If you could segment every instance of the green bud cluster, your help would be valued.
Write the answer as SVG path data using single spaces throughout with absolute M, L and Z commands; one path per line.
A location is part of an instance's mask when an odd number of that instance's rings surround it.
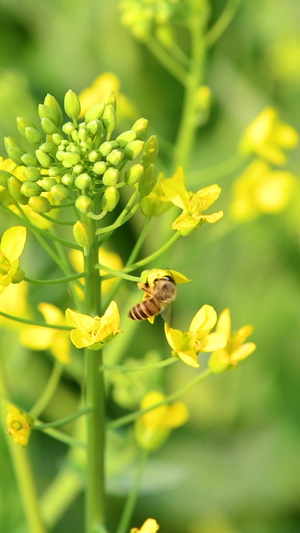
M 94 105 L 87 111 L 83 120 L 79 121 L 81 110 L 79 97 L 70 89 L 64 97 L 64 110 L 68 118 L 64 123 L 63 111 L 54 97 L 48 94 L 38 108 L 38 113 L 40 120 L 40 129 L 22 117 L 17 117 L 17 127 L 22 137 L 33 146 L 33 151 L 25 151 L 19 143 L 11 137 L 5 137 L 5 145 L 8 155 L 16 164 L 26 166 L 23 172 L 24 182 L 12 175 L 3 177 L 10 194 L 16 202 L 23 205 L 28 204 L 38 213 L 45 213 L 51 210 L 51 204 L 44 193 L 49 191 L 56 203 L 73 200 L 77 209 L 85 214 L 92 213 L 94 196 L 100 197 L 103 211 L 111 211 L 117 206 L 120 197 L 119 189 L 126 185 L 137 187 L 141 196 L 149 195 L 156 182 L 155 162 L 159 151 L 155 135 L 147 139 L 147 120 L 143 118 L 136 121 L 131 128 L 113 138 L 116 125 L 116 101 L 113 93 L 107 94 L 103 101 Z

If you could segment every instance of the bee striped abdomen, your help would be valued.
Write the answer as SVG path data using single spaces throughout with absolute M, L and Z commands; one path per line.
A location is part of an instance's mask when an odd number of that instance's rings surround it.
M 138 304 L 131 309 L 128 315 L 131 319 L 136 320 L 145 320 L 157 314 L 161 311 L 161 305 L 157 302 L 156 298 L 149 298 L 144 301 Z

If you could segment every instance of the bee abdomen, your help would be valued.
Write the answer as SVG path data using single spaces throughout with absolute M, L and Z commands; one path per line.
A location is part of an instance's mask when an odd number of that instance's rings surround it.
M 159 313 L 161 310 L 157 303 L 155 298 L 149 298 L 142 302 L 140 303 L 135 306 L 130 310 L 128 315 L 131 319 L 136 320 L 145 320 Z

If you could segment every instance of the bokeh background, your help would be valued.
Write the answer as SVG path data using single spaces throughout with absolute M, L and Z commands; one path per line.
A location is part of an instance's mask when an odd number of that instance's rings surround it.
M 209 120 L 198 132 L 187 178 L 188 188 L 195 190 L 215 182 L 223 188 L 217 207 L 225 212 L 224 219 L 215 226 L 206 226 L 179 241 L 164 259 L 167 266 L 185 273 L 194 282 L 180 288 L 174 311 L 177 325 L 187 325 L 202 304 L 212 304 L 218 312 L 230 307 L 234 330 L 246 324 L 254 324 L 253 340 L 258 349 L 236 370 L 210 378 L 184 396 L 191 413 L 188 425 L 175 432 L 163 448 L 154 454 L 147 468 L 134 520 L 134 525 L 141 525 L 148 516 L 156 517 L 163 533 L 298 533 L 300 529 L 300 488 L 299 353 L 300 307 L 299 206 L 293 197 L 282 214 L 262 215 L 247 223 L 231 223 L 229 213 L 233 183 L 242 169 L 237 169 L 222 175 L 219 165 L 235 157 L 239 140 L 246 127 L 266 105 L 274 105 L 280 112 L 282 119 L 300 132 L 300 12 L 297 0 L 283 2 L 243 0 L 230 26 L 209 53 L 204 81 L 212 90 L 212 106 Z M 22 0 L 0 0 L 0 155 L 5 156 L 3 141 L 5 135 L 18 136 L 14 118 L 19 115 L 37 121 L 36 107 L 49 91 L 61 102 L 64 94 L 70 88 L 79 93 L 101 74 L 110 70 L 120 79 L 122 93 L 133 103 L 132 118 L 124 121 L 123 130 L 141 115 L 149 119 L 151 133 L 156 133 L 162 144 L 160 167 L 171 174 L 166 147 L 174 142 L 181 114 L 183 92 L 180 86 L 120 22 L 119 2 L 115 0 Z M 9 338 L 9 346 L 5 345 L 16 379 L 12 389 L 18 402 L 28 409 L 35 398 L 33 383 L 41 389 L 52 362 L 41 352 L 31 354 L 21 349 L 2 324 L 1 339 Z M 0 436 L 0 531 L 27 533 L 5 441 Z M 44 491 L 59 469 L 66 454 L 66 446 L 35 432 L 30 448 L 40 492 Z M 169 357 L 158 320 L 153 328 L 148 324 L 139 324 L 128 340 L 128 356 L 142 358 L 145 351 L 160 350 L 160 357 Z M 69 412 L 76 403 L 79 388 L 68 373 L 43 418 L 51 419 Z M 131 478 L 132 466 L 128 459 L 129 468 L 109 480 L 109 509 L 113 528 Z M 53 533 L 82 532 L 83 497 L 79 494 L 53 529 Z M 179 362 L 167 371 L 163 379 L 167 391 L 176 390 L 194 376 L 196 371 Z M 130 246 L 141 228 L 134 218 L 115 239 L 112 247 L 125 261 Z M 48 271 L 43 254 L 39 265 L 37 244 L 32 242 L 24 257 L 25 265 L 36 273 Z M 145 252 L 153 251 L 160 242 L 159 227 L 155 222 L 144 247 Z M 288 169 L 299 179 L 300 150 L 296 149 L 289 156 Z M 211 0 L 210 26 L 215 21 L 227 2 L 221 0 Z M 53 303 L 59 304 L 63 297 L 59 291 L 45 295 Z M 36 290 L 31 296 L 32 306 L 39 301 L 41 295 Z M 120 409 L 112 399 L 111 414 L 119 414 Z M 2 214 L 1 228 L 12 223 Z M 112 466 L 120 458 L 117 451 L 110 459 Z M 125 319 L 122 325 L 125 332 L 130 323 Z M 132 395 L 138 384 L 132 382 Z M 205 170 L 217 166 L 216 172 Z M 172 220 L 166 216 L 164 226 Z

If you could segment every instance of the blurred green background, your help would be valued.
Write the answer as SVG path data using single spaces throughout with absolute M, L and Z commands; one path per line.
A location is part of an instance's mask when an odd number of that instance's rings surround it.
M 253 341 L 257 343 L 257 351 L 235 370 L 209 379 L 185 396 L 191 412 L 189 424 L 175 432 L 163 448 L 153 455 L 147 469 L 133 524 L 141 525 L 148 516 L 156 517 L 163 533 L 298 533 L 300 529 L 300 488 L 299 355 L 300 307 L 299 209 L 295 204 L 279 215 L 259 217 L 250 223 L 237 225 L 227 232 L 231 187 L 237 172 L 215 179 L 223 189 L 216 208 L 225 211 L 224 219 L 215 226 L 208 225 L 178 241 L 165 258 L 166 266 L 183 272 L 194 282 L 180 288 L 175 307 L 175 324 L 187 326 L 199 307 L 207 302 L 219 312 L 230 307 L 234 330 L 246 324 L 254 324 Z M 120 22 L 119 1 L 69 0 L 0 0 L 0 155 L 5 156 L 3 141 L 5 135 L 18 136 L 14 118 L 19 115 L 37 120 L 37 105 L 49 91 L 61 102 L 68 88 L 80 92 L 104 71 L 111 71 L 119 77 L 122 91 L 134 104 L 137 116 L 148 117 L 151 131 L 171 143 L 175 140 L 181 112 L 183 91 L 179 85 Z M 243 0 L 233 22 L 208 55 L 204 82 L 212 89 L 213 101 L 210 119 L 198 132 L 187 181 L 188 188 L 195 190 L 215 182 L 211 174 L 203 172 L 200 179 L 196 171 L 216 165 L 235 156 L 238 142 L 246 126 L 267 104 L 278 108 L 284 121 L 300 131 L 300 13 L 298 0 L 288 0 L 284 2 Z M 22 516 L 13 472 L 9 464 L 5 440 L 0 436 L 0 531 L 12 532 Z M 57 472 L 66 454 L 66 447 L 43 435 L 33 434 L 30 448 L 41 493 Z M 51 363 L 41 354 L 25 355 L 14 388 L 20 402 L 28 409 L 33 401 L 32 383 L 43 384 Z M 161 334 L 161 323 L 139 324 L 128 344 L 128 356 L 144 357 L 135 342 L 138 335 L 142 335 L 145 350 L 160 349 L 162 357 L 169 357 L 169 351 Z M 81 532 L 83 500 L 80 494 L 54 529 L 54 533 Z M 62 402 L 66 413 L 74 406 L 78 388 L 68 375 L 53 401 L 49 418 L 59 416 Z M 131 473 L 125 470 L 118 480 L 110 483 L 109 504 L 112 524 L 117 520 Z M 172 391 L 184 385 L 197 372 L 179 362 L 167 371 L 165 379 L 167 390 Z M 130 245 L 139 229 L 134 218 L 122 233 L 122 246 L 118 250 L 118 234 L 113 247 L 126 259 Z M 289 157 L 289 169 L 299 178 L 300 151 L 296 149 Z M 211 0 L 210 26 L 227 3 L 221 0 Z M 157 243 L 157 225 L 155 221 L 145 246 L 145 252 L 153 251 Z M 167 156 L 162 151 L 161 166 L 171 174 Z M 12 360 L 17 361 L 18 349 L 14 344 Z M 32 264 L 31 255 L 27 252 L 27 269 Z M 122 326 L 125 332 L 129 322 L 125 317 Z M 46 268 L 41 258 L 41 270 Z M 3 227 L 9 223 L 4 217 Z

